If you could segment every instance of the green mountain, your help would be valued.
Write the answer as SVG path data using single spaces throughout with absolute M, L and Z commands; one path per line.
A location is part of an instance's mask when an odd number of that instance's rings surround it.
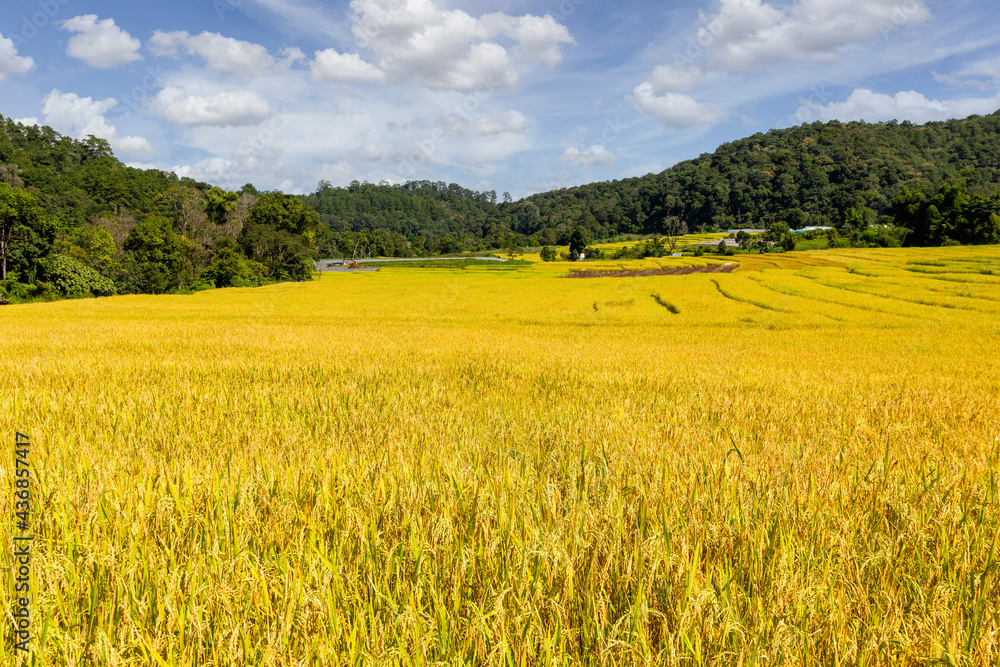
M 552 228 L 557 238 L 567 238 L 571 227 L 583 225 L 598 239 L 625 233 L 647 234 L 662 231 L 664 218 L 678 216 L 691 229 L 764 228 L 781 221 L 794 228 L 812 225 L 844 226 L 859 215 L 891 224 L 898 214 L 895 199 L 914 190 L 936 191 L 944 182 L 966 181 L 969 192 L 989 196 L 1000 190 L 1000 112 L 989 116 L 917 125 L 909 123 L 815 123 L 756 135 L 720 146 L 715 152 L 679 164 L 659 174 L 582 186 L 532 196 L 508 208 L 516 231 L 529 236 Z
M 962 215 L 953 216 L 950 227 L 906 212 L 914 207 L 928 209 L 933 201 L 956 210 L 975 205 L 978 214 L 985 210 L 974 197 L 989 198 L 1000 189 L 1000 113 L 988 116 L 919 125 L 908 123 L 817 123 L 759 134 L 721 146 L 713 153 L 680 163 L 659 174 L 592 184 L 534 195 L 519 201 L 496 203 L 496 194 L 474 192 L 453 184 L 421 182 L 398 185 L 358 183 L 340 189 L 323 182 L 317 192 L 303 198 L 336 234 L 330 248 L 350 255 L 350 248 L 369 240 L 386 254 L 424 250 L 431 252 L 519 245 L 568 244 L 574 227 L 584 227 L 594 239 L 663 232 L 665 219 L 677 218 L 693 230 L 767 227 L 782 222 L 794 229 L 806 226 L 833 226 L 850 233 L 875 225 L 908 224 L 911 244 L 936 244 L 948 239 L 966 242 L 991 242 L 989 233 L 964 233 Z

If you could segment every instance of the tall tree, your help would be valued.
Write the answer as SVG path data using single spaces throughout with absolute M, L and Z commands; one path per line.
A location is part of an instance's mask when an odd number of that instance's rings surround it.
M 677 243 L 680 238 L 688 233 L 688 225 L 677 216 L 667 216 L 663 222 L 663 228 L 669 249 L 669 253 L 673 254 Z
M 11 243 L 23 237 L 32 227 L 43 219 L 44 213 L 33 195 L 21 188 L 12 187 L 6 183 L 0 183 L 0 279 L 7 280 L 7 265 L 8 249 Z

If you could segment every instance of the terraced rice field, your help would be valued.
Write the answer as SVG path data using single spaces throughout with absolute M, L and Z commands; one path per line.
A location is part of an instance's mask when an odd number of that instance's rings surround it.
M 848 251 L 741 256 L 735 273 L 568 280 L 566 263 L 540 264 L 516 270 L 409 269 L 325 276 L 317 282 L 166 297 L 125 297 L 6 307 L 0 310 L 0 433 L 32 435 L 35 481 L 32 644 L 37 665 L 767 665 L 998 664 L 1000 660 L 1000 491 L 1000 247 Z M 604 270 L 693 266 L 719 262 L 708 257 L 589 264 Z M 11 540 L 7 539 L 3 609 L 12 609 Z M 8 629 L 0 664 L 14 663 Z M 12 494 L 6 493 L 0 508 L 10 518 Z M 9 455 L 0 472 L 13 480 Z

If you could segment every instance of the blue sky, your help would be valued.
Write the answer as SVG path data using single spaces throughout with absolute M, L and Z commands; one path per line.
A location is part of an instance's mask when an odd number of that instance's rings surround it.
M 535 192 L 656 172 L 750 134 L 817 120 L 938 120 L 992 112 L 1000 108 L 1000 18 L 986 0 L 702 0 L 698 2 L 555 0 L 540 2 L 477 0 L 157 0 L 128 4 L 99 0 L 36 0 L 5 11 L 0 21 L 0 114 L 78 137 L 94 134 L 108 139 L 123 162 L 168 170 L 233 189 L 249 181 L 259 188 L 311 193 L 319 182 L 439 180 L 520 197 Z

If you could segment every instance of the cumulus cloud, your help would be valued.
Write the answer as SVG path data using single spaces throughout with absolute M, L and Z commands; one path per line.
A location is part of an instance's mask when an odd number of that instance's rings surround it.
M 0 34 L 0 81 L 10 75 L 21 75 L 26 74 L 34 68 L 35 64 L 32 58 L 19 56 L 12 40 L 4 37 Z
M 802 123 L 814 120 L 826 121 L 835 120 L 846 121 L 863 120 L 869 122 L 896 120 L 907 120 L 917 123 L 963 118 L 975 114 L 984 115 L 994 113 L 1000 106 L 1000 95 L 983 98 L 967 98 L 952 100 L 931 100 L 916 91 L 899 92 L 895 96 L 873 92 L 867 89 L 856 89 L 846 101 L 820 106 L 801 106 L 796 116 Z
M 740 74 L 754 71 L 776 63 L 794 61 L 831 62 L 840 59 L 845 49 L 851 45 L 889 37 L 897 30 L 926 21 L 931 15 L 923 0 L 794 0 L 790 3 L 777 5 L 759 0 L 719 0 L 716 11 L 700 14 L 699 27 L 682 52 L 675 54 L 673 62 L 661 65 L 634 91 L 633 100 L 639 113 L 656 115 L 669 127 L 689 127 L 717 122 L 724 115 L 718 106 L 699 104 L 692 96 L 683 94 L 707 83 L 707 73 Z
M 697 102 L 693 97 L 685 94 L 669 92 L 657 95 L 651 83 L 642 83 L 633 91 L 633 101 L 638 111 L 644 115 L 655 115 L 668 127 L 679 129 L 692 127 L 700 125 L 716 123 L 724 117 L 724 112 L 718 105 Z
M 113 97 L 98 101 L 88 97 L 81 97 L 74 93 L 64 93 L 54 89 L 44 99 L 42 111 L 46 124 L 61 132 L 82 138 L 92 135 L 107 140 L 116 152 L 131 154 L 153 154 L 153 148 L 145 138 L 134 136 L 120 136 L 115 126 L 108 123 L 104 115 L 119 103 Z
M 63 29 L 76 34 L 68 40 L 67 54 L 82 61 L 94 68 L 108 68 L 142 59 L 138 52 L 141 43 L 116 25 L 113 19 L 98 20 L 97 15 L 79 15 L 60 24 Z
M 609 151 L 602 144 L 595 144 L 583 151 L 581 151 L 573 146 L 566 149 L 560 159 L 571 162 L 579 163 L 589 167 L 596 166 L 608 166 L 613 164 L 620 158 Z
M 245 90 L 227 91 L 208 96 L 190 95 L 183 88 L 176 86 L 168 86 L 159 92 L 150 103 L 151 109 L 170 122 L 189 128 L 199 126 L 236 127 L 256 125 L 270 117 L 271 113 L 268 103 L 254 91 Z
M 705 83 L 706 79 L 704 74 L 699 68 L 689 64 L 678 63 L 664 65 L 657 67 L 647 81 L 654 95 L 662 95 L 669 92 L 680 92 L 689 90 Z
M 413 79 L 430 89 L 473 90 L 478 88 L 501 89 L 514 87 L 519 79 L 519 66 L 538 62 L 553 67 L 562 60 L 560 45 L 574 43 L 568 29 L 550 16 L 528 16 L 514 17 L 499 12 L 476 18 L 461 10 L 442 10 L 430 0 L 352 0 L 353 31 L 360 46 L 373 49 L 379 60 L 379 67 L 391 81 L 401 82 Z
M 333 81 L 354 83 L 383 81 L 385 77 L 384 73 L 375 66 L 362 60 L 358 54 L 340 54 L 334 48 L 321 51 L 317 51 L 311 64 L 311 75 L 313 80 L 329 82 Z
M 779 8 L 760 0 L 722 0 L 717 14 L 703 15 L 696 43 L 706 47 L 709 64 L 719 66 L 730 72 L 745 72 L 773 62 L 789 60 L 806 60 L 829 61 L 837 59 L 843 46 L 886 36 L 903 27 L 920 23 L 930 18 L 930 12 L 921 0 L 798 0 L 786 8 Z
M 262 76 L 270 72 L 277 64 L 276 59 L 261 45 L 224 36 L 217 33 L 203 32 L 194 36 L 184 31 L 167 32 L 156 31 L 151 38 L 148 47 L 154 55 L 165 57 L 179 57 L 182 51 L 187 54 L 200 56 L 209 68 L 225 76 Z M 304 57 L 300 49 L 288 49 L 286 53 L 288 64 Z

